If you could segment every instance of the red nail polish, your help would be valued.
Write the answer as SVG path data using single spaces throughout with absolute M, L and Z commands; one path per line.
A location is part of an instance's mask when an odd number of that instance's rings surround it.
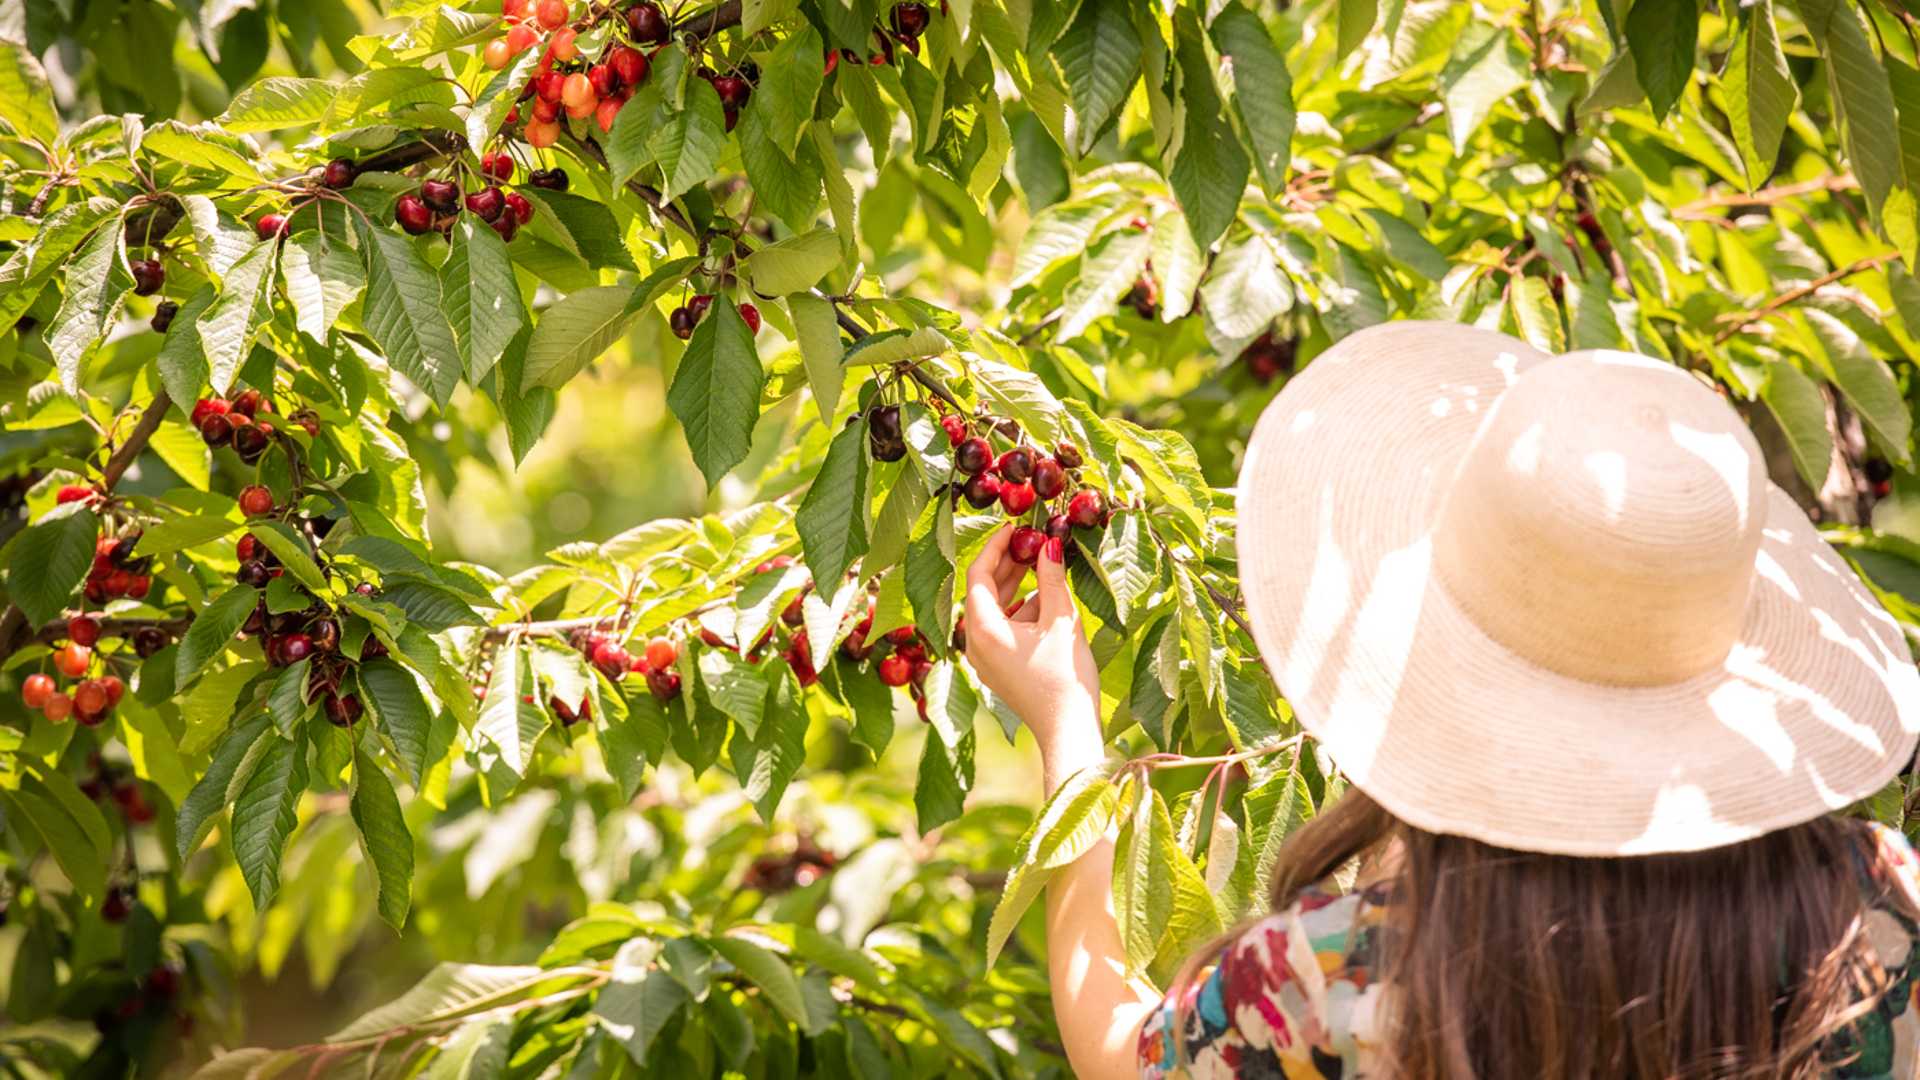
M 1055 537 L 1047 540 L 1045 548 L 1047 558 L 1056 563 L 1064 563 L 1064 546 L 1061 538 Z

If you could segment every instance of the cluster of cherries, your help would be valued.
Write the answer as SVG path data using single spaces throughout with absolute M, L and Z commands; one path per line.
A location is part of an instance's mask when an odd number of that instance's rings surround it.
M 83 795 L 95 802 L 112 801 L 130 825 L 149 824 L 155 818 L 155 810 L 145 797 L 140 782 L 103 762 L 97 752 L 89 758 L 90 775 L 78 785 Z
M 1296 339 L 1292 338 L 1276 338 L 1273 331 L 1269 329 L 1244 348 L 1239 357 L 1259 384 L 1268 385 L 1277 377 L 1291 373 L 1295 360 Z
M 173 1014 L 185 979 L 185 970 L 172 964 L 162 964 L 154 967 L 132 985 L 126 994 L 114 1006 L 101 1008 L 92 1018 L 96 1028 L 104 1035 L 143 1016 L 166 1017 Z M 118 917 L 107 920 L 120 923 L 130 914 L 134 902 L 117 891 L 110 892 L 102 907 L 102 918 L 107 918 L 111 912 L 118 911 Z M 182 1037 L 190 1036 L 194 1027 L 192 1014 L 182 1011 L 177 1014 L 176 1026 Z
M 126 687 L 118 676 L 105 672 L 97 676 L 89 676 L 95 665 L 94 647 L 101 635 L 102 625 L 93 615 L 81 614 L 70 619 L 66 625 L 67 641 L 52 652 L 55 670 L 70 680 L 80 680 L 68 690 L 62 690 L 53 677 L 44 673 L 29 674 L 23 681 L 21 695 L 26 707 L 40 712 L 52 723 L 62 723 L 71 718 L 88 727 L 100 725 L 123 698 Z
M 884 27 L 877 27 L 872 31 L 878 48 L 866 58 L 870 66 L 891 66 L 896 60 L 895 43 L 917 57 L 920 51 L 919 40 L 931 23 L 931 11 L 927 4 L 915 1 L 894 4 L 890 10 Z M 825 73 L 831 76 L 842 59 L 850 63 L 859 63 L 859 56 L 851 48 L 828 51 L 825 55 Z M 941 0 L 941 9 L 944 14 L 947 9 L 946 0 Z
M 622 17 L 630 42 L 611 41 L 596 61 L 589 61 L 579 53 L 578 34 L 583 27 L 573 25 L 573 10 L 567 0 L 502 0 L 502 16 L 508 32 L 484 46 L 482 59 L 493 71 L 507 68 L 519 55 L 545 39 L 546 47 L 536 74 L 519 101 L 534 100 L 525 119 L 524 135 L 528 143 L 538 149 L 553 145 L 559 138 L 562 111 L 575 120 L 592 117 L 604 133 L 610 131 L 619 111 L 649 75 L 649 57 L 634 45 L 661 45 L 671 37 L 671 23 L 656 3 L 646 2 L 629 5 Z M 586 26 L 598 21 L 601 5 L 589 5 Z M 517 104 L 508 117 L 509 124 L 519 123 L 522 118 Z
M 671 638 L 660 636 L 650 639 L 638 655 L 633 654 L 618 637 L 587 628 L 578 628 L 569 635 L 569 642 L 590 663 L 611 681 L 620 682 L 630 673 L 644 678 L 650 693 L 661 702 L 671 701 L 680 695 L 682 687 L 680 675 L 675 669 L 679 654 L 678 646 Z M 577 709 L 555 698 L 549 701 L 550 708 L 568 725 L 590 717 L 589 701 L 583 699 Z
M 274 413 L 273 403 L 258 390 L 249 388 L 227 399 L 218 397 L 197 400 L 190 413 L 190 421 L 210 448 L 231 447 L 247 465 L 256 462 L 268 451 L 279 429 L 271 417 Z M 287 419 L 297 424 L 312 438 L 317 438 L 320 430 L 318 415 L 309 409 L 302 409 Z
M 1014 444 L 996 456 L 992 443 L 959 415 L 945 412 L 939 420 L 954 450 L 955 469 L 968 478 L 956 486 L 953 496 L 982 511 L 998 504 L 1007 515 L 1017 519 L 1051 503 L 1053 508 L 1040 529 L 1027 524 L 1016 528 L 1009 542 L 1011 556 L 1022 565 L 1034 565 L 1048 539 L 1070 540 L 1073 528 L 1102 528 L 1112 517 L 1104 495 L 1097 489 L 1078 485 L 1075 472 L 1085 463 L 1077 447 L 1062 441 L 1050 455 L 1025 443 L 1019 426 L 1014 421 L 985 418 L 978 422 L 981 431 L 1001 436 Z M 870 416 L 870 443 L 881 429 L 880 419 L 895 433 L 898 428 L 897 406 L 882 406 L 875 414 L 894 408 L 891 417 Z
M 685 303 L 675 308 L 669 315 L 669 328 L 681 340 L 689 339 L 710 308 L 714 297 L 710 294 L 695 294 Z M 757 334 L 762 324 L 762 317 L 756 306 L 749 302 L 743 302 L 736 308 L 752 334 Z
M 458 179 L 433 177 L 423 180 L 415 191 L 403 194 L 395 201 L 395 221 L 410 235 L 450 231 L 463 207 L 493 228 L 503 241 L 512 242 L 519 228 L 531 221 L 535 210 L 525 195 L 498 186 L 513 179 L 517 165 L 507 152 L 483 154 L 480 171 L 485 185 L 471 192 L 465 191 Z M 534 170 L 528 179 L 531 186 L 564 191 L 570 183 L 564 170 Z
M 90 603 L 103 604 L 109 600 L 124 597 L 142 601 L 150 594 L 152 583 L 152 557 L 134 557 L 140 534 L 136 532 L 123 536 L 103 535 L 96 540 L 96 552 L 83 585 L 83 594 Z M 95 494 L 92 489 L 71 485 L 61 490 L 62 502 L 68 493 L 77 489 L 85 491 L 89 498 Z

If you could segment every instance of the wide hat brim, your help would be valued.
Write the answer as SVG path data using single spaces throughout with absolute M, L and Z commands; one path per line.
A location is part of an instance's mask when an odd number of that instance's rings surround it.
M 1652 687 L 1609 686 L 1570 678 L 1526 660 L 1484 633 L 1434 576 L 1432 538 L 1446 492 L 1487 411 L 1522 372 L 1551 358 L 1506 335 L 1454 324 L 1399 322 L 1353 334 L 1294 376 L 1262 417 L 1250 441 L 1239 483 L 1239 558 L 1247 609 L 1263 658 L 1305 728 L 1321 742 L 1346 777 L 1395 815 L 1416 827 L 1522 850 L 1597 856 L 1689 851 L 1722 846 L 1815 818 L 1878 791 L 1911 761 L 1920 724 L 1920 680 L 1901 630 L 1788 496 L 1770 484 L 1765 531 L 1742 630 L 1722 664 L 1684 682 Z

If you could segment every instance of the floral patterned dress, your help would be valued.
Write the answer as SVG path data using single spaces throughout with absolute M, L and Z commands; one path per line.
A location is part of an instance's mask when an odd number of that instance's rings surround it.
M 1342 895 L 1325 886 L 1307 889 L 1293 905 L 1252 925 L 1186 989 L 1186 1031 L 1175 1031 L 1176 1001 L 1170 996 L 1143 1029 L 1139 1049 L 1141 1076 L 1148 1080 L 1185 1076 L 1197 1080 L 1356 1080 L 1377 1075 L 1376 1054 L 1381 1043 L 1383 985 L 1374 979 L 1380 931 L 1387 918 L 1390 885 L 1383 883 Z M 1830 1074 L 1848 1080 L 1905 1080 L 1920 1073 L 1920 921 L 1920 859 L 1900 832 L 1874 824 L 1875 858 L 1863 867 L 1869 897 L 1882 898 L 1867 912 L 1867 934 L 1894 983 L 1873 1013 L 1861 1019 L 1843 1049 L 1854 1060 Z M 1175 1038 L 1185 1040 L 1187 1070 L 1180 1071 Z

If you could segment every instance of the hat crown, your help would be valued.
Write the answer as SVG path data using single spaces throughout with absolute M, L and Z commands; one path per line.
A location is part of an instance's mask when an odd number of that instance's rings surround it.
M 1434 537 L 1435 571 L 1441 583 L 1482 630 L 1517 655 L 1564 676 L 1602 685 L 1657 686 L 1680 682 L 1721 665 L 1741 632 L 1768 507 L 1762 454 L 1743 421 L 1718 395 L 1678 367 L 1630 354 L 1598 350 L 1567 355 L 1532 367 L 1519 376 L 1485 418 L 1444 497 Z

